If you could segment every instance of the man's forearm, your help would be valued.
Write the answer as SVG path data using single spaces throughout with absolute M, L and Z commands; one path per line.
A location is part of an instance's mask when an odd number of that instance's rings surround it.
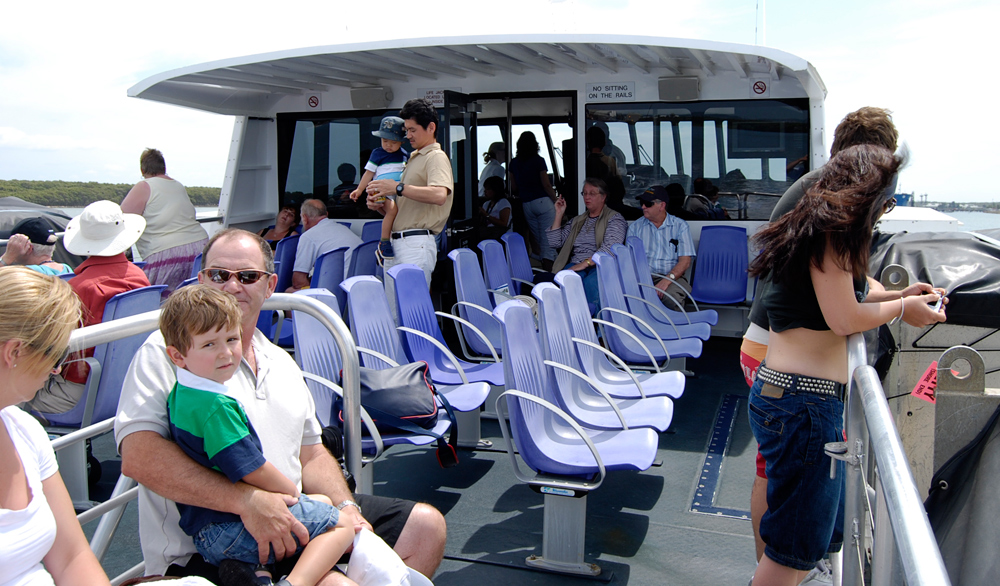
M 121 441 L 122 473 L 158 494 L 176 502 L 241 515 L 246 492 L 253 489 L 244 483 L 233 484 L 223 475 L 199 464 L 190 458 L 173 442 L 152 431 L 139 431 L 129 435 Z
M 302 446 L 300 454 L 302 465 L 302 479 L 303 493 L 310 494 L 325 494 L 336 504 L 353 498 L 342 472 L 339 464 L 321 443 L 309 446 Z
M 448 188 L 441 186 L 417 186 L 406 184 L 404 188 L 403 197 L 418 202 L 435 205 L 443 205 L 447 202 Z

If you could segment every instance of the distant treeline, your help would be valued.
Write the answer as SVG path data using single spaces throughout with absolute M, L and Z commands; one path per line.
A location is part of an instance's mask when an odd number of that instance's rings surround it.
M 109 200 L 120 204 L 133 185 L 129 184 L 114 184 L 90 182 L 42 181 L 12 180 L 0 180 L 0 197 L 13 196 L 39 205 L 62 207 L 83 207 L 98 200 Z M 218 206 L 221 189 L 212 187 L 185 187 L 194 206 Z

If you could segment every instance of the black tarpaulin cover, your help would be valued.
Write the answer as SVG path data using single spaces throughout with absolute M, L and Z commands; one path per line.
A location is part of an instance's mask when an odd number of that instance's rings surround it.
M 897 264 L 907 268 L 911 278 L 943 288 L 948 292 L 947 324 L 1000 328 L 1000 229 L 980 232 L 924 232 L 888 234 L 877 234 L 870 263 L 871 274 L 878 278 L 887 266 Z

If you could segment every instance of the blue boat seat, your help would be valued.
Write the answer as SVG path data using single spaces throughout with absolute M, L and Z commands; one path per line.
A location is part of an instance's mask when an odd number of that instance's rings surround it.
M 641 239 L 637 237 L 630 237 L 625 240 L 631 252 L 633 264 L 643 298 L 652 303 L 660 303 L 659 290 L 655 286 L 652 279 L 653 275 L 646 256 L 644 245 Z M 707 323 L 715 326 L 718 322 L 718 313 L 713 309 L 688 311 L 673 297 L 667 297 L 668 301 L 672 300 L 677 306 L 677 311 L 664 306 L 664 310 L 675 323 Z M 666 275 L 655 275 L 659 278 L 666 278 Z
M 512 280 L 518 285 L 518 294 L 527 294 L 533 286 L 534 272 L 544 272 L 540 269 L 532 267 L 526 245 L 522 236 L 516 232 L 511 231 L 501 236 L 505 249 L 508 267 Z
M 723 226 L 704 226 L 701 232 L 691 285 L 691 297 L 697 302 L 722 305 L 729 304 L 740 304 L 746 302 L 748 279 L 748 238 L 746 229 L 738 226 Z
M 478 257 L 471 249 L 461 248 L 450 251 L 448 255 L 453 263 L 455 285 L 458 302 L 452 307 L 452 314 L 472 324 L 486 337 L 485 341 L 467 326 L 456 324 L 460 343 L 465 358 L 471 361 L 486 361 L 491 357 L 497 363 L 501 346 L 499 325 L 491 312 L 494 308 L 482 273 L 480 269 Z

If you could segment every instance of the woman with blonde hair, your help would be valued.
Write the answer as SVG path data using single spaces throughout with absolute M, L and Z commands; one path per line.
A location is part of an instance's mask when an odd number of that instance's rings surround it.
M 77 520 L 71 499 L 61 478 L 47 434 L 38 422 L 17 406 L 31 400 L 52 372 L 58 372 L 67 354 L 70 333 L 81 320 L 80 302 L 66 282 L 22 267 L 0 268 L 0 289 L 5 293 L 0 309 L 0 585 L 110 585 L 109 581 L 91 549 Z

